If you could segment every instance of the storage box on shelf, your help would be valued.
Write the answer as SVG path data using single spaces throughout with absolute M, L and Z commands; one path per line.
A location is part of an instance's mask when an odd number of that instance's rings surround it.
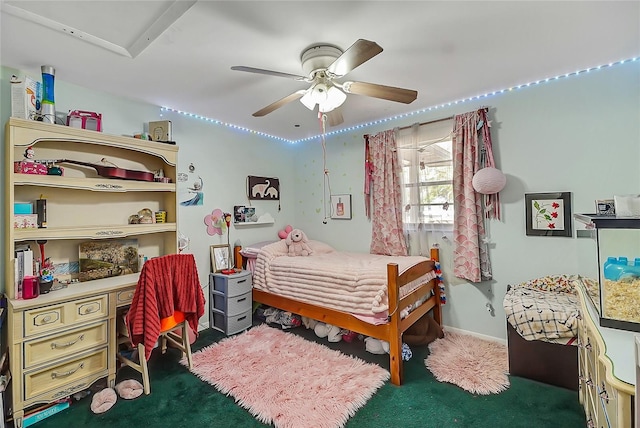
M 583 238 L 578 250 L 581 254 L 582 265 L 580 274 L 593 285 L 588 290 L 598 313 L 599 322 L 601 326 L 640 332 L 640 217 L 629 218 L 625 217 L 603 216 L 592 214 L 574 214 L 577 224 L 583 227 L 577 231 L 578 238 Z
M 210 274 L 210 326 L 223 332 L 228 335 L 236 334 L 251 327 L 252 323 L 252 277 L 249 271 L 245 270 L 234 274 L 228 275 L 216 273 Z
M 21 428 L 25 409 L 36 404 L 52 402 L 87 388 L 98 379 L 107 378 L 110 385 L 114 385 L 116 372 L 116 308 L 130 303 L 138 278 L 136 273 L 71 284 L 64 288 L 27 300 L 17 299 L 15 287 L 14 252 L 17 245 L 31 247 L 37 259 L 40 255 L 38 242 L 46 241 L 46 256 L 56 264 L 72 263 L 78 261 L 80 242 L 118 238 L 138 239 L 139 251 L 149 258 L 177 252 L 177 205 L 176 186 L 177 146 L 33 121 L 11 118 L 6 125 L 4 170 L 5 174 L 5 240 L 2 247 L 5 260 L 5 292 L 8 296 L 7 339 L 10 351 L 14 425 Z M 129 170 L 150 172 L 162 169 L 170 183 L 102 177 L 96 169 L 79 164 L 65 164 L 64 175 L 39 175 L 14 172 L 13 162 L 23 161 L 27 147 L 33 147 L 34 160 L 71 160 L 83 163 L 113 165 Z M 14 229 L 13 224 L 15 204 L 31 203 L 41 196 L 45 195 L 47 202 L 47 228 Z M 167 211 L 165 223 L 128 224 L 129 217 L 143 208 Z M 53 272 L 57 279 L 72 279 L 74 274 Z

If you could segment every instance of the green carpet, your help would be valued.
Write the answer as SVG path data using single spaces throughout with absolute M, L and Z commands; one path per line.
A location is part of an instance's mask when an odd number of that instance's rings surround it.
M 424 365 L 424 359 L 428 353 L 427 347 L 412 347 L 413 358 L 404 365 L 405 384 L 399 388 L 387 382 L 347 423 L 347 428 L 396 426 L 406 428 L 418 427 L 529 428 L 577 428 L 586 426 L 585 416 L 576 392 L 516 377 L 510 377 L 511 387 L 499 395 L 475 396 L 454 385 L 437 382 Z M 72 404 L 70 408 L 35 424 L 39 428 L 110 427 L 114 428 L 145 427 L 195 428 L 206 427 L 264 427 L 245 410 L 236 405 L 233 399 L 224 395 L 191 374 L 178 361 L 181 353 L 171 348 L 165 356 L 155 350 L 149 362 L 152 394 L 129 401 L 121 399 L 106 413 L 97 416 L 90 411 L 91 395 Z M 338 350 L 379 364 L 388 369 L 388 355 L 374 355 L 364 351 L 364 342 L 358 341 L 350 344 L 342 342 L 334 344 L 315 337 L 312 331 L 301 328 L 289 330 Z M 194 351 L 225 337 L 220 333 L 209 329 L 202 332 L 193 347 Z M 118 381 L 129 378 L 142 379 L 135 371 L 125 366 L 118 374 Z

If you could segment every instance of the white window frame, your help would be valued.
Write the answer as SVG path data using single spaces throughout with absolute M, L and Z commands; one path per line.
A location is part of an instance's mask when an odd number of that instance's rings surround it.
M 454 214 L 453 183 L 453 174 L 452 133 L 454 122 L 452 118 L 400 129 L 397 136 L 398 155 L 403 171 L 403 221 L 405 225 L 414 228 L 424 228 L 435 231 L 452 231 Z M 449 152 L 449 157 L 442 159 L 434 159 L 425 161 L 425 168 L 437 166 L 448 168 L 448 172 L 445 178 L 440 177 L 437 179 L 420 181 L 419 175 L 420 165 L 420 155 L 433 144 L 444 145 L 446 150 L 440 150 L 439 154 Z M 448 186 L 450 190 L 448 193 L 446 202 L 420 202 L 420 190 L 435 186 Z M 446 205 L 446 219 L 430 221 L 419 213 L 426 207 L 433 207 L 442 212 Z M 414 193 L 406 190 L 411 188 L 415 188 Z

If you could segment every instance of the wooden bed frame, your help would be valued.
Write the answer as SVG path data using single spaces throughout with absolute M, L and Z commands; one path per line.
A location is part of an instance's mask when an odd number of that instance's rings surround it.
M 393 263 L 387 265 L 389 314 L 389 322 L 381 325 L 375 325 L 362 321 L 348 313 L 318 306 L 273 294 L 259 289 L 253 288 L 253 301 L 310 318 L 382 340 L 389 342 L 390 366 L 391 382 L 396 385 L 401 385 L 403 380 L 402 351 L 402 336 L 405 331 L 425 314 L 433 309 L 433 318 L 441 325 L 440 291 L 435 279 L 404 297 L 399 299 L 399 288 L 403 285 L 411 282 L 435 269 L 435 261 L 426 260 L 399 274 L 397 264 Z M 431 294 L 433 290 L 434 295 L 429 298 L 419 307 L 415 309 L 404 319 L 399 318 L 402 309 Z M 235 257 L 237 268 L 242 268 L 242 256 L 236 246 Z

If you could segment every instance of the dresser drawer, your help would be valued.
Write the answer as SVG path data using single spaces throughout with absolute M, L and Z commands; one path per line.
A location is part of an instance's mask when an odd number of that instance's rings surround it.
M 211 327 L 223 332 L 228 335 L 236 334 L 244 330 L 249 329 L 252 325 L 252 315 L 250 310 L 243 313 L 231 316 L 227 316 L 215 310 L 210 311 L 210 319 Z
M 135 287 L 132 287 L 127 289 L 116 292 L 116 307 L 130 305 L 132 301 L 134 293 L 135 293 Z
M 106 345 L 108 341 L 108 320 L 103 321 L 103 322 L 82 328 L 77 329 L 35 340 L 27 341 L 24 344 L 23 364 L 25 369 L 29 368 L 48 361 L 54 362 L 67 357 L 93 348 L 97 348 Z
M 31 309 L 24 312 L 24 333 L 25 337 L 53 330 L 57 330 L 75 325 L 81 323 L 106 318 L 108 314 L 108 295 L 104 295 L 91 297 L 36 309 Z
M 218 291 L 230 297 L 244 294 L 252 290 L 252 277 L 250 271 L 243 271 L 243 272 L 231 275 L 215 274 L 211 274 L 210 281 L 210 285 L 212 285 L 212 290 Z
M 75 382 L 80 379 L 104 372 L 106 377 L 107 371 L 108 348 L 105 347 L 97 351 L 80 356 L 54 366 L 31 372 L 27 372 L 23 373 L 24 400 L 28 400 L 53 390 L 64 389 L 65 385 Z
M 250 292 L 238 296 L 228 297 L 216 291 L 212 291 L 213 303 L 213 307 L 222 311 L 229 315 L 236 315 L 251 310 L 252 306 L 252 293 Z

